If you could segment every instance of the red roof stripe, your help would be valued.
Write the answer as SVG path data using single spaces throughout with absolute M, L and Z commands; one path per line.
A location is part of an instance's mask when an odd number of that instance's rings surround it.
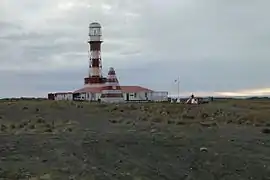
M 123 93 L 135 93 L 144 91 L 148 92 L 152 92 L 154 91 L 143 87 L 137 86 L 120 86 Z M 101 93 L 101 92 L 103 89 L 103 87 L 87 87 L 74 91 L 74 93 L 90 92 L 95 93 Z

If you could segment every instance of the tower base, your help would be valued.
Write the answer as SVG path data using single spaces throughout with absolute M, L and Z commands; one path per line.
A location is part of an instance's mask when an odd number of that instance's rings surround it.
M 107 79 L 103 77 L 87 77 L 85 78 L 84 79 L 84 85 L 91 84 L 105 84 Z

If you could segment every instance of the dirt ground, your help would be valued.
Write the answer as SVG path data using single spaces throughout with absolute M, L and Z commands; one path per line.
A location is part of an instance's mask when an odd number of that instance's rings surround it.
M 81 102 L 32 101 L 11 101 L 0 101 L 0 179 L 7 179 L 14 180 L 18 179 L 45 180 L 49 179 L 58 180 L 76 179 L 81 180 L 152 180 L 156 179 L 167 180 L 270 180 L 270 101 L 264 100 L 247 100 L 215 101 L 209 104 L 195 105 L 156 103 L 146 103 L 110 105 Z

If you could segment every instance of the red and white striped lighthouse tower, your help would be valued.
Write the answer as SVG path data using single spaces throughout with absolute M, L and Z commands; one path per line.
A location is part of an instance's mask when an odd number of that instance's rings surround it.
M 101 53 L 102 35 L 101 26 L 99 23 L 95 22 L 94 22 L 89 25 L 89 42 L 88 40 L 89 48 L 89 70 L 88 77 L 84 78 L 84 82 L 85 86 L 98 86 L 102 85 L 106 82 L 106 78 L 103 78 L 102 75 L 102 66 Z
M 107 78 L 107 81 L 102 89 L 100 98 L 102 102 L 112 103 L 123 102 L 124 102 L 123 92 L 122 91 L 117 78 L 116 75 L 114 68 L 111 67 L 109 70 Z

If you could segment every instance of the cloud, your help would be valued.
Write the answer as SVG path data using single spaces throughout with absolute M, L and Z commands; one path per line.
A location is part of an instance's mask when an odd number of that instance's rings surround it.
M 104 75 L 109 66 L 114 66 L 122 84 L 136 84 L 159 90 L 168 90 L 173 94 L 177 94 L 177 85 L 172 82 L 180 75 L 180 90 L 182 94 L 194 92 L 204 94 L 229 93 L 260 94 L 270 86 L 268 79 L 270 75 L 268 69 L 270 64 L 269 43 L 270 23 L 267 18 L 270 14 L 267 8 L 270 2 L 263 0 L 259 1 L 243 0 L 234 1 L 198 0 L 171 0 L 167 1 L 153 0 L 139 0 L 135 2 L 130 0 L 68 0 L 51 0 L 43 1 L 27 0 L 23 1 L 15 0 L 1 0 L 0 5 L 0 39 L 1 83 L 5 84 L 0 92 L 4 96 L 18 96 L 26 94 L 45 95 L 47 91 L 68 90 L 82 87 L 84 77 L 88 71 L 88 24 L 93 21 L 97 21 L 102 24 L 103 36 L 102 52 Z
M 252 89 L 239 91 L 233 92 L 222 92 L 216 93 L 223 96 L 269 96 L 270 90 L 270 88 L 263 88 L 261 89 Z

